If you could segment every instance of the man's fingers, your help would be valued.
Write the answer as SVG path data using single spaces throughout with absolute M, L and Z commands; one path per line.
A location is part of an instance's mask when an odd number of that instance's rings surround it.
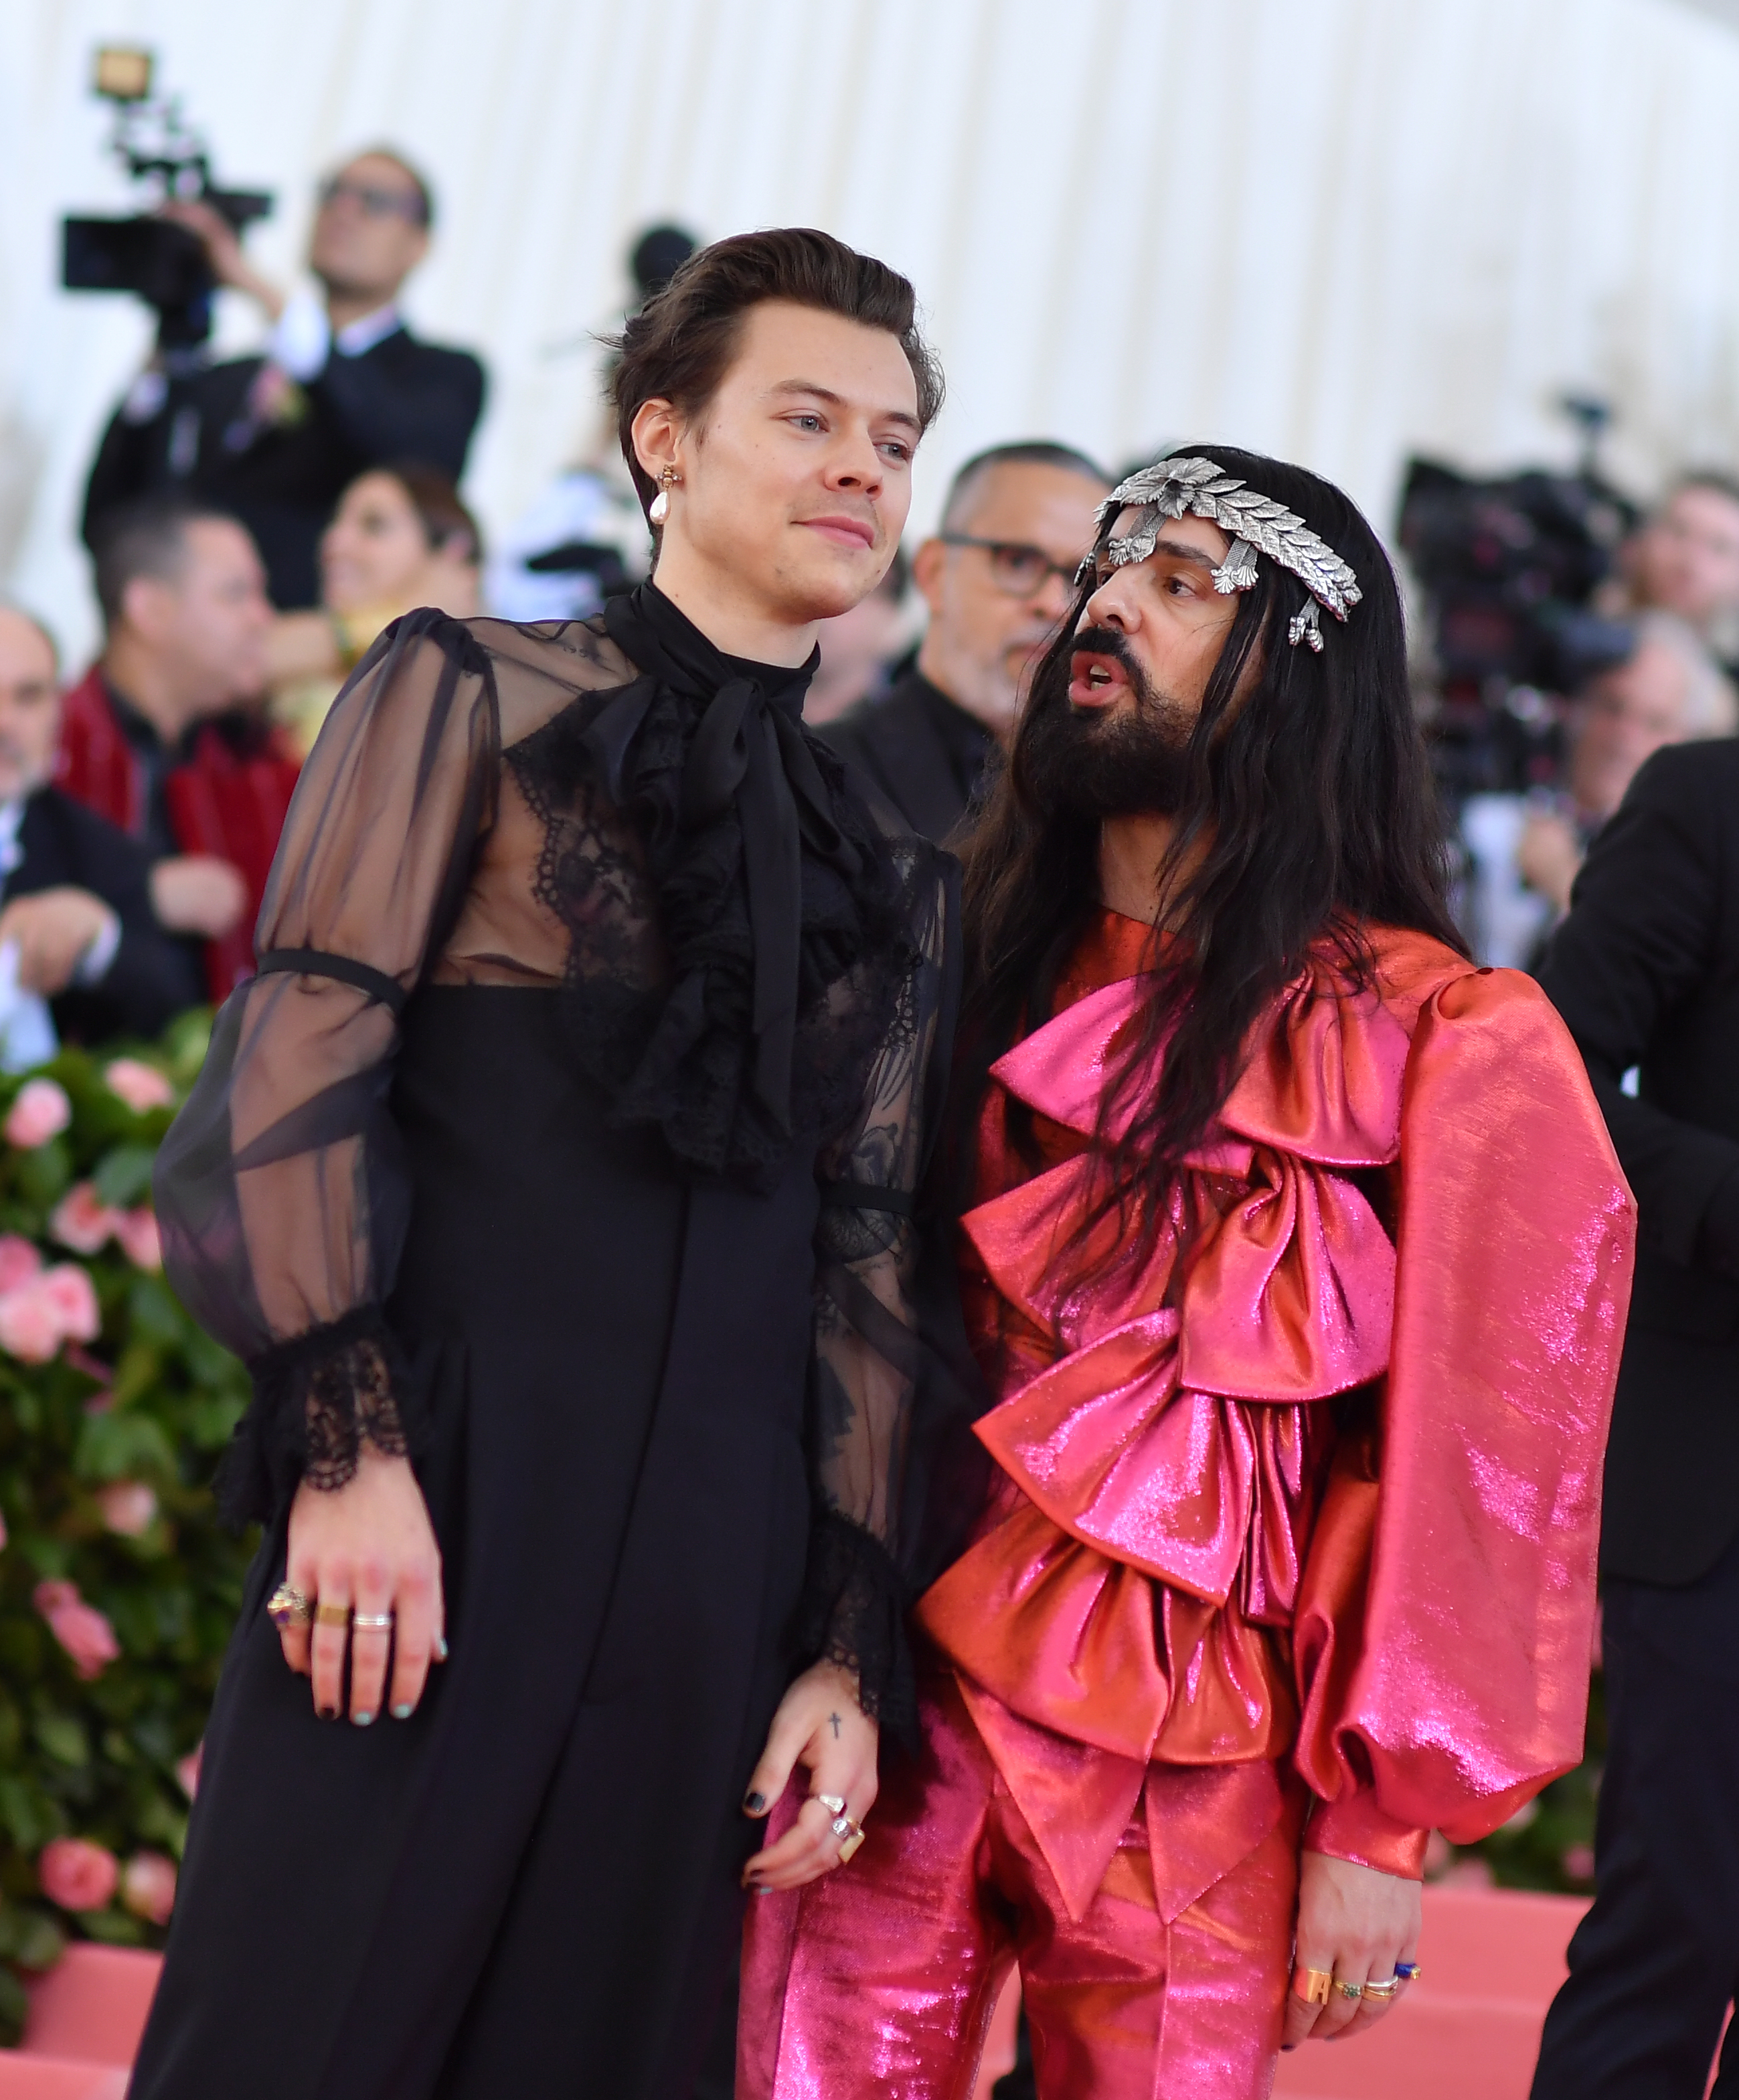
M 743 1803 L 744 1812 L 753 1818 L 766 1815 L 783 1796 L 805 1744 L 801 1733 L 776 1719 L 761 1758 L 752 1774 Z
M 1294 1986 L 1288 1990 L 1286 2003 L 1282 2044 L 1283 2049 L 1295 2048 L 1312 2033 L 1322 2008 L 1317 2005 L 1308 2003 L 1299 1996 L 1295 1979 Z
M 348 1616 L 352 1590 L 349 1573 L 335 1567 L 323 1571 L 320 1590 L 309 1593 L 316 1597 L 316 1616 L 311 1644 L 314 1705 L 322 1719 L 337 1719 L 342 1710 L 344 1665 L 349 1636 Z M 332 1623 L 321 1622 L 320 1612 L 328 1613 Z
M 744 1871 L 751 1885 L 780 1890 L 800 1886 L 829 1870 L 837 1861 L 841 1841 L 832 1833 L 832 1813 L 813 1795 L 804 1804 L 796 1821 L 775 1843 L 750 1860 Z
M 418 1571 L 401 1578 L 398 1596 L 390 1707 L 394 1719 L 408 1720 L 422 1698 L 439 1626 L 440 1600 L 439 1578 Z

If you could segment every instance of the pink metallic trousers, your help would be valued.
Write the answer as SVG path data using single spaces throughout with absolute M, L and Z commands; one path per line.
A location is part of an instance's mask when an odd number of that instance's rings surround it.
M 1162 1808 L 1168 1773 L 1154 1767 L 1101 1886 L 1076 1920 L 967 1710 L 951 1674 L 925 1683 L 921 1759 L 892 1758 L 862 1847 L 850 1865 L 798 1890 L 753 1899 L 745 1939 L 737 2100 L 970 2100 L 990 2015 L 1011 1963 L 1018 1960 L 1039 2093 L 1047 2100 L 1264 2100 L 1271 2090 L 1289 1971 L 1297 1879 L 1299 1817 L 1291 1808 L 1247 1855 L 1166 1924 L 1156 1899 L 1147 1815 Z M 792 1818 L 801 1795 L 793 1790 L 774 1814 L 774 1830 Z

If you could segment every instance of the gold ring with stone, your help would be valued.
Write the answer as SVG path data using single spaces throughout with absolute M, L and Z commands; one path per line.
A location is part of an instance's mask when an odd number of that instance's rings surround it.
M 866 1833 L 861 1826 L 854 1826 L 852 1835 L 841 1844 L 837 1858 L 840 1867 L 848 1864 L 864 1842 Z
M 1364 1995 L 1365 1987 L 1362 1983 L 1346 1981 L 1336 1978 L 1335 1981 L 1335 1988 L 1344 1999 L 1353 2001 L 1359 2001 Z
M 1421 1964 L 1398 1961 L 1395 1965 L 1395 1975 L 1401 1983 L 1419 1981 L 1423 1974 Z
M 309 1624 L 313 1617 L 313 1606 L 307 1594 L 285 1581 L 276 1588 L 267 1602 L 266 1612 L 280 1632 Z
M 1298 1972 L 1295 1978 L 1294 1993 L 1308 2005 L 1325 2005 L 1328 2004 L 1334 1981 L 1331 1972 L 1307 1968 Z
M 351 1608 L 347 1604 L 341 1604 L 321 1601 L 317 1604 L 314 1614 L 314 1622 L 317 1626 L 336 1627 L 347 1627 L 351 1621 Z

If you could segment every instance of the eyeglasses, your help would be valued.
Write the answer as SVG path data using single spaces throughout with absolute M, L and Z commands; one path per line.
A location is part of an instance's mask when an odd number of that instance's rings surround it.
M 979 548 L 987 552 L 991 582 L 998 590 L 1011 597 L 1028 598 L 1037 594 L 1055 575 L 1072 588 L 1079 564 L 1053 562 L 1041 549 L 1028 544 L 1000 541 L 964 534 L 944 532 L 936 536 L 944 545 Z
M 343 200 L 355 205 L 369 218 L 402 217 L 417 226 L 425 223 L 425 212 L 420 199 L 416 195 L 396 192 L 337 177 L 321 183 L 316 195 L 322 210 Z

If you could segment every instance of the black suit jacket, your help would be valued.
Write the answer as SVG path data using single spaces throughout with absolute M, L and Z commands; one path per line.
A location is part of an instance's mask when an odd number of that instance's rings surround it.
M 1596 837 L 1539 975 L 1580 1047 L 1639 1207 L 1640 1238 L 1635 1282 L 1607 1459 L 1601 1564 L 1610 1573 L 1653 1582 L 1684 1583 L 1706 1572 L 1739 1530 L 1739 740 L 1671 747 L 1648 761 L 1614 817 Z M 1633 1067 L 1640 1070 L 1639 1094 L 1626 1094 L 1620 1080 Z
M 258 426 L 249 420 L 248 395 L 263 361 L 256 357 L 220 364 L 171 381 L 158 413 L 135 424 L 118 410 L 105 431 L 87 486 L 82 528 L 87 541 L 104 511 L 148 493 L 181 487 L 237 514 L 253 533 L 267 567 L 271 597 L 281 609 L 318 603 L 317 542 L 345 486 L 370 466 L 417 461 L 459 479 L 484 396 L 483 368 L 469 352 L 422 342 L 401 328 L 354 358 L 333 351 L 320 376 L 302 386 L 306 412 L 295 420 Z
M 121 942 L 108 969 L 95 986 L 71 989 L 50 1003 L 56 1028 L 64 1039 L 93 1044 L 120 1035 L 155 1037 L 176 1014 L 204 1002 L 205 992 L 197 951 L 164 932 L 154 916 L 148 889 L 151 859 L 145 849 L 100 817 L 51 787 L 29 797 L 17 836 L 23 858 L 4 880 L 0 902 L 68 885 L 93 892 L 116 911 L 121 924 Z
M 899 679 L 885 695 L 863 703 L 815 732 L 843 758 L 858 769 L 918 836 L 940 845 L 958 827 L 978 795 L 996 745 L 988 730 L 913 668 Z

